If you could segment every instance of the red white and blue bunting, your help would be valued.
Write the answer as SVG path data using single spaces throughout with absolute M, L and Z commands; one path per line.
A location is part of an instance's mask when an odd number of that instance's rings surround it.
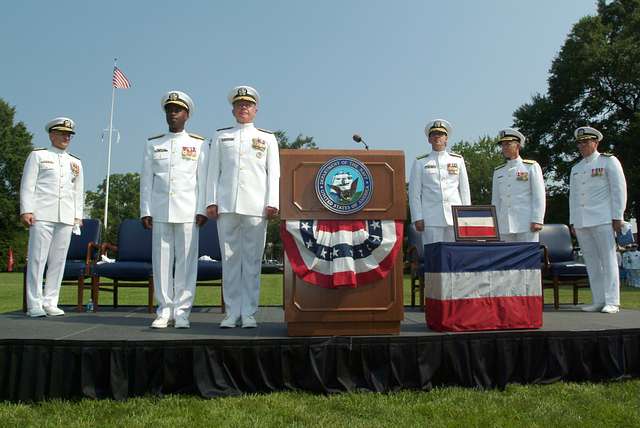
M 286 254 L 296 275 L 305 282 L 327 288 L 347 287 L 354 288 L 385 278 L 393 266 L 396 257 L 402 245 L 403 235 L 403 222 L 392 220 L 357 220 L 353 221 L 335 220 L 289 220 L 281 224 L 281 235 Z

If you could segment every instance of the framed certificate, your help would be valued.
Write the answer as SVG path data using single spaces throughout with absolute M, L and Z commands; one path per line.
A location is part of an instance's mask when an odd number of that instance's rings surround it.
M 455 236 L 456 241 L 499 241 L 500 239 L 498 226 L 497 222 L 495 206 L 491 205 L 476 205 L 474 206 L 452 206 L 452 210 Z

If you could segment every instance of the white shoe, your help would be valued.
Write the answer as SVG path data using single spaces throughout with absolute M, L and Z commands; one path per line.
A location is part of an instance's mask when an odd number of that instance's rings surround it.
M 159 316 L 152 322 L 151 327 L 152 328 L 156 329 L 167 328 L 169 325 L 171 320 L 168 318 Z
M 220 327 L 223 328 L 232 328 L 236 327 L 237 323 L 237 317 L 227 315 L 224 320 L 220 323 Z
M 590 304 L 592 305 L 583 306 L 581 309 L 582 311 L 587 312 L 599 312 L 603 309 L 604 305 L 602 304 Z
M 619 306 L 613 305 L 606 305 L 602 308 L 601 312 L 604 313 L 614 314 L 619 312 Z
M 255 328 L 257 327 L 257 323 L 254 317 L 252 316 L 245 316 L 247 317 L 242 317 L 242 328 Z
M 190 328 L 190 323 L 187 317 L 183 316 L 180 316 L 175 319 L 175 328 L 180 329 L 186 329 Z
M 59 308 L 54 306 L 50 307 L 44 306 L 43 309 L 47 316 L 61 316 L 65 314 L 65 312 Z
M 41 308 L 34 308 L 29 310 L 28 310 L 26 314 L 29 317 L 33 317 L 35 318 L 40 317 L 44 317 L 47 315 L 45 311 Z

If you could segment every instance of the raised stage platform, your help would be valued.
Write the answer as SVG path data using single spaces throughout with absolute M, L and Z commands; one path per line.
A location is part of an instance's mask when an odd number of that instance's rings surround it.
M 134 396 L 185 393 L 209 397 L 288 390 L 301 390 L 319 393 L 350 391 L 388 392 L 403 389 L 428 390 L 435 386 L 455 385 L 486 388 L 501 388 L 510 383 L 547 383 L 561 380 L 596 381 L 640 376 L 640 310 L 623 310 L 618 314 L 584 313 L 569 305 L 558 311 L 545 307 L 543 328 L 538 330 L 458 333 L 437 333 L 427 329 L 423 312 L 407 307 L 399 336 L 288 338 L 281 307 L 262 307 L 257 317 L 258 329 L 219 329 L 218 324 L 223 317 L 218 308 L 194 310 L 189 330 L 151 330 L 149 326 L 154 317 L 142 308 L 124 307 L 113 311 L 103 306 L 99 313 L 75 313 L 70 307 L 65 317 L 29 319 L 20 312 L 0 314 L 0 400 L 34 401 L 52 398 L 108 398 L 123 399 Z

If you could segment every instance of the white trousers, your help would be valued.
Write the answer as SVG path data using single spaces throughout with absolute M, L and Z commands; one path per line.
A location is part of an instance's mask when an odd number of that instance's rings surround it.
M 455 242 L 455 236 L 453 226 L 438 227 L 436 226 L 426 226 L 422 234 L 423 245 L 439 242 Z
M 539 242 L 539 232 L 535 232 L 527 231 L 529 232 L 515 233 L 508 233 L 500 234 L 500 239 L 505 242 Z
M 29 310 L 45 307 L 57 307 L 59 299 L 59 293 L 64 271 L 73 226 L 57 222 L 37 221 L 29 229 L 27 272 L 27 306 Z M 42 283 L 45 269 L 47 265 L 46 282 L 43 295 Z
M 259 293 L 262 258 L 266 238 L 267 220 L 261 217 L 248 216 L 232 213 L 221 213 L 218 219 L 217 226 L 221 244 L 223 277 L 223 287 L 226 315 L 237 318 L 254 315 L 257 311 L 259 302 Z
M 581 228 L 575 228 L 577 238 L 584 257 L 584 261 L 587 269 L 592 297 L 593 304 L 604 305 L 614 305 L 619 306 L 620 302 L 620 293 L 619 274 L 616 256 L 616 245 L 613 230 L 611 224 L 606 224 L 591 227 Z
M 176 223 L 154 222 L 152 230 L 152 258 L 154 282 L 154 292 L 158 307 L 156 312 L 159 317 L 174 319 L 180 316 L 189 317 L 195 295 L 197 275 L 198 249 L 198 228 L 195 223 Z

